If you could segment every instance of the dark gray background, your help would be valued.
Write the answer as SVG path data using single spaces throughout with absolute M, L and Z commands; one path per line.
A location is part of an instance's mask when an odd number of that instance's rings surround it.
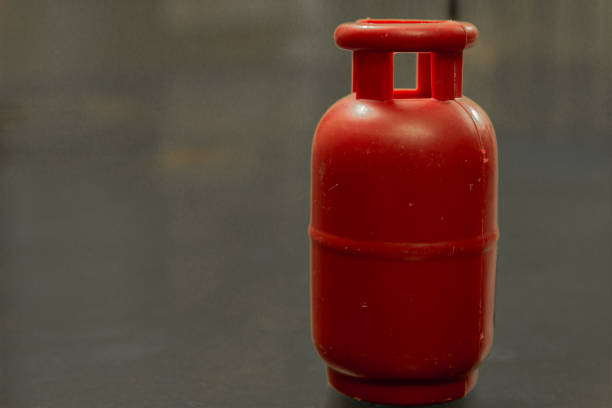
M 363 17 L 448 18 L 449 1 L 216 1 L 182 0 L 116 1 L 3 1 L 0 5 L 0 407 L 293 407 L 338 408 L 370 406 L 341 396 L 327 387 L 324 367 L 311 344 L 309 332 L 308 264 L 309 160 L 311 138 L 318 119 L 334 101 L 349 92 L 351 54 L 336 48 L 331 37 L 337 24 Z M 474 22 L 482 33 L 477 47 L 465 53 L 464 91 L 488 111 L 496 127 L 500 150 L 500 226 L 495 345 L 482 369 L 478 387 L 468 398 L 446 407 L 611 407 L 612 403 L 612 168 L 611 77 L 612 5 L 606 1 L 457 1 L 456 18 Z M 399 82 L 409 84 L 414 71 L 410 58 L 398 60 Z

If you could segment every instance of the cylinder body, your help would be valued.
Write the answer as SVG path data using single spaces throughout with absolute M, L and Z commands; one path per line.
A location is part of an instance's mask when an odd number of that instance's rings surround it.
M 494 130 L 486 113 L 466 96 L 441 101 L 427 96 L 381 100 L 360 99 L 353 93 L 334 104 L 321 119 L 314 138 L 312 159 L 311 254 L 312 341 L 327 364 L 330 383 L 340 391 L 352 397 L 380 403 L 420 404 L 440 402 L 462 397 L 475 385 L 479 363 L 485 358 L 492 344 L 497 227 L 497 151 Z

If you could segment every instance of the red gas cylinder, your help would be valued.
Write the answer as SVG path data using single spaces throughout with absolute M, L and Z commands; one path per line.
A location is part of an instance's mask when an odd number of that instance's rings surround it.
M 363 20 L 338 26 L 334 37 L 339 46 L 353 51 L 353 93 L 336 102 L 322 117 L 315 134 L 312 153 L 311 274 L 312 335 L 317 350 L 327 364 L 329 383 L 341 392 L 355 398 L 379 403 L 428 404 L 461 398 L 473 388 L 477 380 L 478 366 L 492 346 L 497 227 L 497 158 L 495 134 L 488 116 L 477 104 L 462 94 L 462 51 L 476 42 L 478 31 L 472 24 L 453 21 Z M 418 52 L 417 89 L 393 89 L 393 57 L 396 52 Z

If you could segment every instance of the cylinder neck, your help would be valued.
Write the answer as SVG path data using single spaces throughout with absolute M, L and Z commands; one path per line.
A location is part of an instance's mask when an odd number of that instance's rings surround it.
M 394 53 L 388 51 L 358 50 L 353 52 L 353 91 L 358 99 L 368 99 L 381 100 L 415 98 L 427 98 L 432 97 L 439 100 L 449 100 L 462 96 L 462 52 L 448 52 L 418 53 L 417 66 L 417 87 L 413 89 L 394 89 Z

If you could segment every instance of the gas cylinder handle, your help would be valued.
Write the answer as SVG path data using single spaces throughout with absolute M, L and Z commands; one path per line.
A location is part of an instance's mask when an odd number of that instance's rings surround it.
M 449 100 L 462 95 L 462 51 L 476 43 L 478 32 L 475 26 L 469 23 L 453 21 L 413 20 L 378 20 L 366 19 L 340 25 L 335 32 L 335 40 L 338 46 L 353 51 L 353 90 L 358 98 L 382 100 L 411 97 L 433 97 L 440 100 Z M 415 52 L 419 54 L 417 86 L 416 90 L 393 90 L 393 54 L 397 52 Z

